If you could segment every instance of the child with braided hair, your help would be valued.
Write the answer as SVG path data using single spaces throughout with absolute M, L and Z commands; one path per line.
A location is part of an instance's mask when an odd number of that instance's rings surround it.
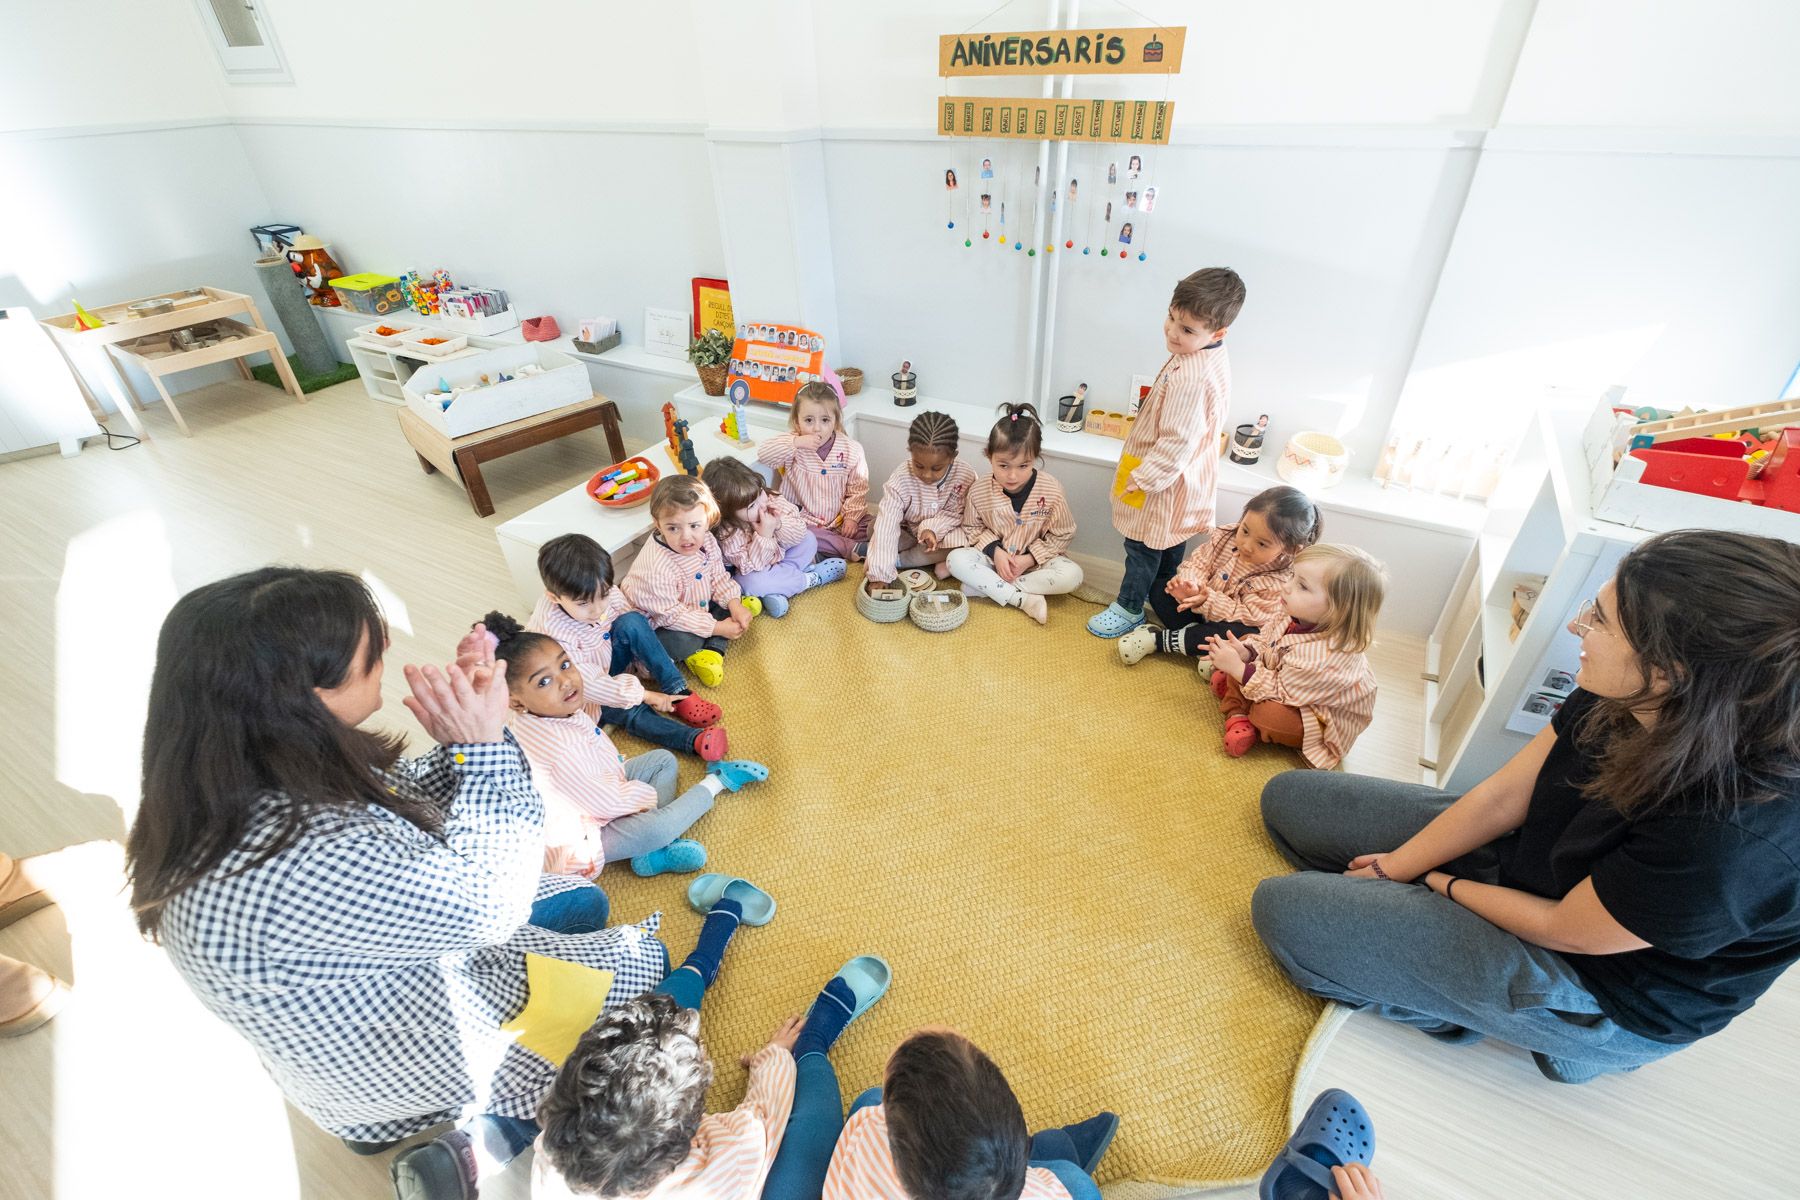
M 947 536 L 962 525 L 965 501 L 976 480 L 974 470 L 958 458 L 958 426 L 946 413 L 930 411 L 919 414 L 909 425 L 907 440 L 908 459 L 899 465 L 886 481 L 874 527 L 868 542 L 866 574 L 870 580 L 891 584 L 900 569 L 935 565 L 939 579 L 949 577 Z

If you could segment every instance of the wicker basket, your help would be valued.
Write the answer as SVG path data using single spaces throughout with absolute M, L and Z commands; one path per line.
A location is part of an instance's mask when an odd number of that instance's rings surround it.
M 860 368 L 846 367 L 836 371 L 846 397 L 857 395 L 863 386 L 863 372 Z
M 906 619 L 911 594 L 900 588 L 902 595 L 899 599 L 879 600 L 871 597 L 868 592 L 869 581 L 866 579 L 856 587 L 854 594 L 857 610 L 865 617 L 877 623 L 894 623 Z
M 712 365 L 695 365 L 705 393 L 710 396 L 721 396 L 725 395 L 728 370 L 728 364 L 716 364 Z
M 952 631 L 967 621 L 969 606 L 965 594 L 957 590 L 917 592 L 909 600 L 908 613 L 913 623 L 925 631 L 938 633 Z

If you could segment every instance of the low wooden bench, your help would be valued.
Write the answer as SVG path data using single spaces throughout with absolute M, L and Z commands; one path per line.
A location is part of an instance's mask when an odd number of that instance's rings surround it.
M 490 517 L 496 510 L 480 470 L 480 464 L 596 426 L 604 427 L 610 455 L 608 463 L 621 461 L 626 457 L 615 403 L 598 394 L 586 401 L 451 439 L 408 408 L 399 412 L 400 428 L 427 475 L 439 471 L 460 481 L 477 516 Z

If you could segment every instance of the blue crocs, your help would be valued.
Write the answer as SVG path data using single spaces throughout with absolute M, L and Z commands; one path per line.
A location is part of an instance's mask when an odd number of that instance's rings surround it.
M 848 570 L 845 558 L 831 557 L 819 561 L 811 565 L 805 572 L 810 582 L 809 586 L 819 586 L 837 581 L 843 578 Z
M 700 876 L 690 884 L 687 894 L 688 903 L 696 912 L 707 913 L 720 898 L 728 898 L 738 902 L 742 910 L 740 920 L 746 926 L 764 926 L 775 916 L 776 902 L 768 893 L 743 878 L 717 873 L 707 873 Z
M 1116 639 L 1145 623 L 1145 617 L 1141 609 L 1135 614 L 1130 613 L 1115 601 L 1089 620 L 1086 627 L 1091 634 L 1106 639 Z
M 853 1021 L 865 1012 L 884 996 L 892 981 L 892 969 L 885 959 L 875 955 L 860 955 L 848 961 L 834 976 L 847 984 L 856 1001 L 846 1022 Z
M 749 760 L 734 759 L 716 762 L 708 766 L 708 774 L 718 777 L 730 791 L 736 792 L 749 783 L 766 781 L 769 776 L 769 769 L 765 765 Z
M 694 839 L 679 838 L 659 849 L 630 859 L 633 872 L 641 877 L 650 877 L 666 873 L 687 873 L 698 870 L 706 864 L 707 855 L 703 846 Z
M 785 616 L 789 610 L 790 604 L 788 597 L 778 594 L 771 593 L 760 597 L 764 615 L 778 619 Z
M 1329 1089 L 1316 1097 L 1290 1139 L 1263 1176 L 1259 1188 L 1259 1200 L 1325 1200 L 1334 1193 L 1330 1167 L 1352 1163 L 1371 1164 L 1376 1139 L 1368 1113 L 1357 1100 L 1342 1089 Z

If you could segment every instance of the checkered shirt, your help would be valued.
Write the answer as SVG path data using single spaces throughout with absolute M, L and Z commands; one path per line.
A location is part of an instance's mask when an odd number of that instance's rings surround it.
M 167 903 L 160 938 L 178 972 L 205 1006 L 248 1039 L 287 1098 L 327 1131 L 354 1141 L 386 1142 L 477 1112 L 532 1119 L 558 1067 L 515 1043 L 499 1026 L 519 1014 L 527 1000 L 526 952 L 559 958 L 615 973 L 606 1008 L 617 1007 L 656 984 L 666 970 L 667 954 L 656 936 L 661 914 L 587 935 L 562 935 L 525 924 L 533 901 L 586 884 L 577 878 L 541 874 L 544 813 L 523 756 L 509 733 L 501 743 L 440 747 L 418 759 L 398 763 L 387 778 L 391 790 L 419 793 L 443 807 L 443 830 L 434 836 L 381 807 L 339 808 L 309 816 L 300 839 L 267 861 L 246 870 L 287 798 L 267 795 L 252 805 L 252 832 L 216 868 Z

